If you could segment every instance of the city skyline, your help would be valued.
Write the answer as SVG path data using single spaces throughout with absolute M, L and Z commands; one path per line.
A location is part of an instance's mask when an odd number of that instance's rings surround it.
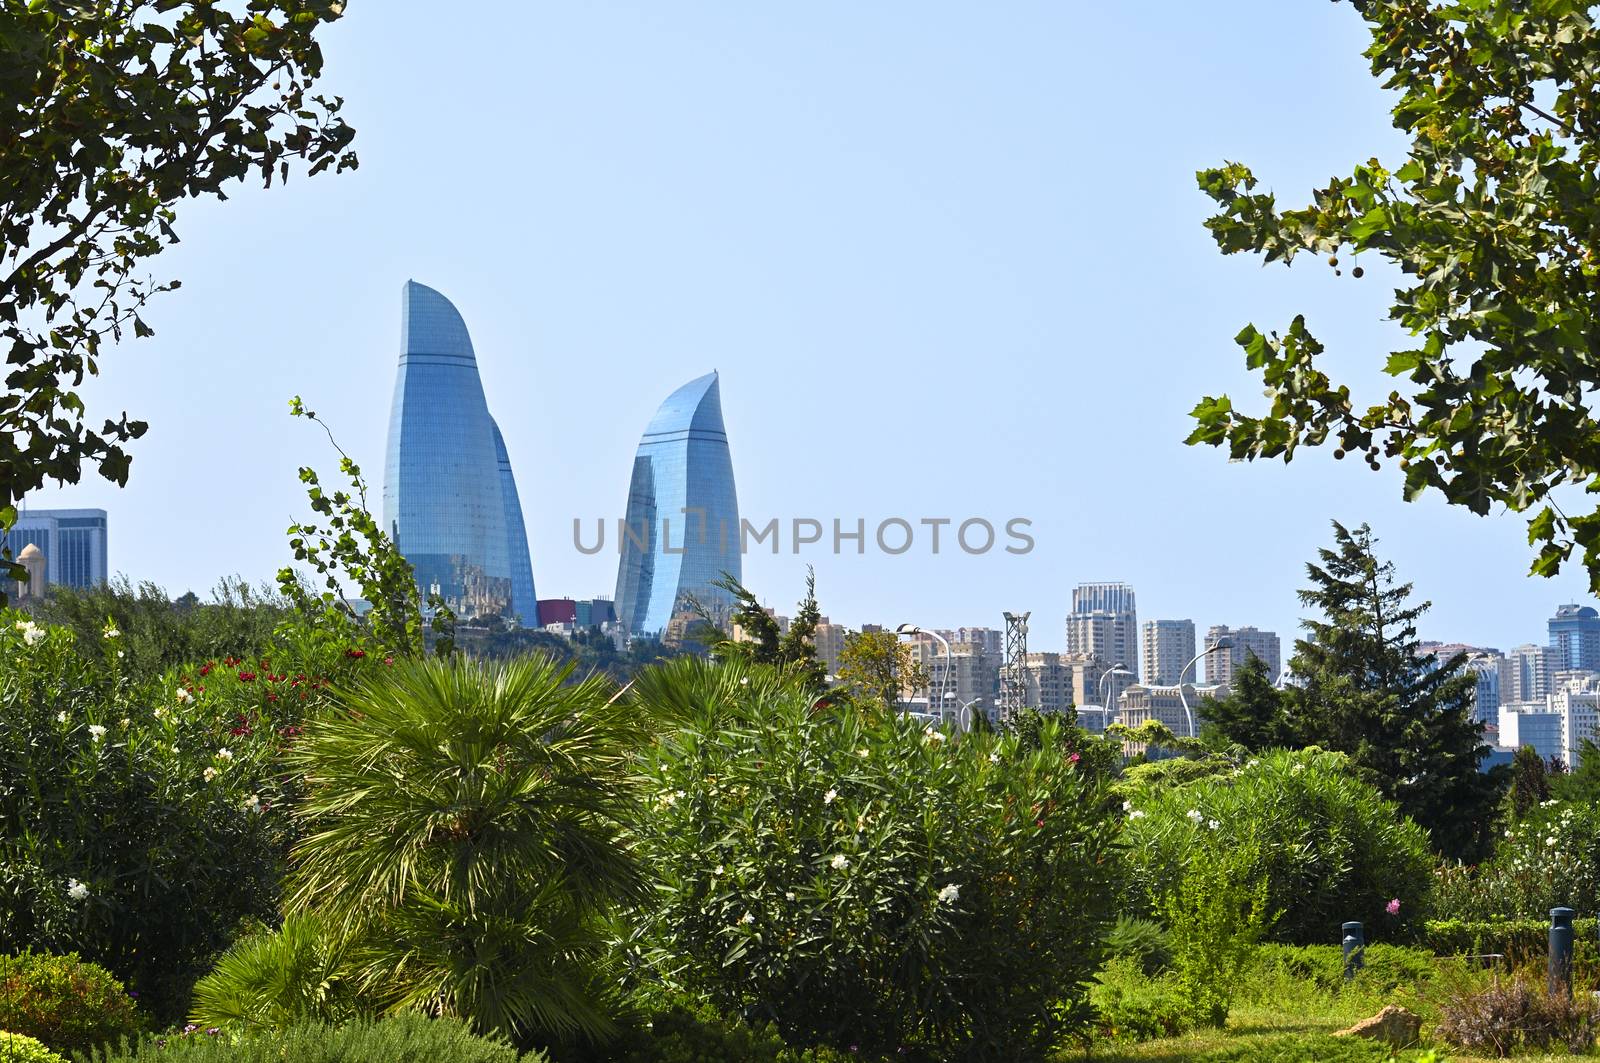
M 1078 582 L 1121 578 L 1140 589 L 1140 615 L 1297 633 L 1304 564 L 1331 541 L 1328 520 L 1372 523 L 1382 555 L 1434 605 L 1423 637 L 1509 647 L 1540 639 L 1551 602 L 1590 601 L 1582 572 L 1530 580 L 1524 523 L 1516 516 L 1473 517 L 1431 496 L 1407 505 L 1396 477 L 1308 450 L 1292 466 L 1228 464 L 1220 454 L 1183 447 L 1190 407 L 1205 393 L 1257 394 L 1231 338 L 1249 320 L 1273 329 L 1304 310 L 1339 373 L 1395 339 L 1384 315 L 1390 280 L 1376 263 L 1363 281 L 1222 258 L 1200 224 L 1208 211 L 1192 173 L 1225 158 L 1249 158 L 1266 185 L 1317 188 L 1353 158 L 1391 157 L 1401 143 L 1361 55 L 1365 31 L 1343 6 L 1244 1 L 1227 25 L 1206 11 L 1071 10 L 1032 2 L 980 21 L 949 7 L 764 11 L 494 8 L 532 31 L 524 52 L 431 17 L 426 5 L 398 0 L 380 11 L 354 4 L 323 44 L 357 133 L 363 168 L 334 180 L 232 190 L 228 204 L 185 204 L 176 244 L 153 267 L 185 284 L 146 308 L 155 337 L 118 345 L 82 391 L 90 409 L 148 419 L 125 491 L 96 480 L 28 498 L 32 509 L 103 507 L 112 513 L 111 570 L 202 595 L 224 575 L 267 581 L 290 555 L 281 529 L 308 513 L 295 468 L 336 464 L 319 434 L 286 418 L 287 398 L 303 394 L 363 468 L 382 466 L 394 342 L 372 323 L 392 320 L 394 288 L 412 273 L 451 293 L 487 358 L 480 369 L 517 473 L 541 593 L 583 599 L 615 592 L 616 553 L 587 557 L 573 548 L 572 519 L 620 518 L 621 480 L 658 398 L 712 364 L 728 383 L 727 432 L 736 439 L 741 508 L 764 517 L 1031 517 L 1037 546 L 1028 556 L 748 554 L 743 575 L 762 602 L 789 609 L 815 563 L 821 606 L 841 623 L 999 624 L 1002 611 L 1032 611 L 1053 642 Z M 1168 117 L 1169 136 L 1099 125 L 1073 102 L 1094 90 Z M 1162 76 L 1149 78 L 1093 48 L 1063 65 L 1061 43 L 1135 36 L 1150 43 Z M 1082 160 L 1084 144 L 1118 161 L 1120 189 L 1140 210 L 1085 209 L 1105 193 Z M 461 74 L 447 88 L 416 82 L 395 57 L 426 57 Z M 176 512 L 202 507 L 210 534 L 190 541 L 174 533 Z M 1199 83 L 1250 105 L 1221 109 L 1186 86 Z M 463 100 L 526 98 L 514 117 Z M 481 144 L 503 143 L 504 160 L 483 166 Z M 1091 458 L 1114 443 L 1118 460 L 1102 470 Z M 1040 474 L 1075 465 L 1075 480 Z M 1302 41 L 1291 60 L 1275 42 Z

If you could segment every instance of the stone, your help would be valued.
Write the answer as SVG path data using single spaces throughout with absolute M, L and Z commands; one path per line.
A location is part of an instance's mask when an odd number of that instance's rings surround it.
M 1363 1037 L 1384 1042 L 1392 1047 L 1401 1048 L 1415 1045 L 1420 1040 L 1421 1018 L 1403 1007 L 1391 1005 L 1384 1007 L 1378 1014 L 1356 1023 L 1349 1028 L 1338 1032 L 1336 1036 Z

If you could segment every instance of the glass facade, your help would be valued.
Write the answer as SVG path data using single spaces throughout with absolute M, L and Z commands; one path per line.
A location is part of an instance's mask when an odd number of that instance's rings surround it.
M 733 596 L 711 583 L 725 573 L 741 579 L 739 514 L 729 448 L 722 418 L 718 374 L 713 373 L 685 384 L 666 399 L 648 426 L 636 454 L 627 503 L 615 600 L 617 618 L 632 634 L 659 635 L 673 616 L 688 610 L 691 596 L 717 615 L 730 609 Z
M 384 523 L 413 568 L 423 593 L 437 592 L 460 617 L 517 614 L 520 583 L 532 601 L 532 581 L 527 545 L 503 440 L 488 410 L 469 334 L 456 308 L 439 292 L 410 280 L 402 291 L 402 343 L 390 421 L 384 484 Z
M 71 509 L 67 510 L 24 510 L 10 532 L 0 537 L 0 549 L 9 550 L 14 558 L 28 544 L 36 545 L 45 555 L 47 580 L 50 584 L 84 588 L 106 583 L 108 576 L 108 515 L 104 509 Z
M 508 548 L 511 567 L 512 614 L 528 625 L 535 625 L 537 616 L 537 600 L 531 569 L 531 561 L 521 506 L 511 465 L 502 435 L 496 422 L 491 417 L 508 539 Z

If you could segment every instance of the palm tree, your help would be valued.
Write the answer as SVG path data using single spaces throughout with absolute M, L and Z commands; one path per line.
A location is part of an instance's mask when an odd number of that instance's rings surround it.
M 419 1010 L 462 1017 L 481 1030 L 518 1037 L 600 1037 L 612 1029 L 599 971 L 607 954 L 606 915 L 644 895 L 645 879 L 624 838 L 636 802 L 628 768 L 642 736 L 634 711 L 617 700 L 609 681 L 597 676 L 569 683 L 572 669 L 534 655 L 499 664 L 437 658 L 397 661 L 343 697 L 325 717 L 310 724 L 291 756 L 307 783 L 304 838 L 295 849 L 290 910 L 318 913 L 323 923 L 350 943 L 348 955 L 364 997 L 391 1011 Z

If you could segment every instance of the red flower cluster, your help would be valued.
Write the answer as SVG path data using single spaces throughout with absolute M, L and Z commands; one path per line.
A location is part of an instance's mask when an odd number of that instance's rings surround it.
M 238 674 L 238 679 L 242 682 L 252 682 L 257 678 L 256 673 L 248 671 L 240 671 Z
M 345 651 L 345 656 L 352 659 L 360 659 L 366 657 L 366 651 L 356 648 L 350 648 Z

